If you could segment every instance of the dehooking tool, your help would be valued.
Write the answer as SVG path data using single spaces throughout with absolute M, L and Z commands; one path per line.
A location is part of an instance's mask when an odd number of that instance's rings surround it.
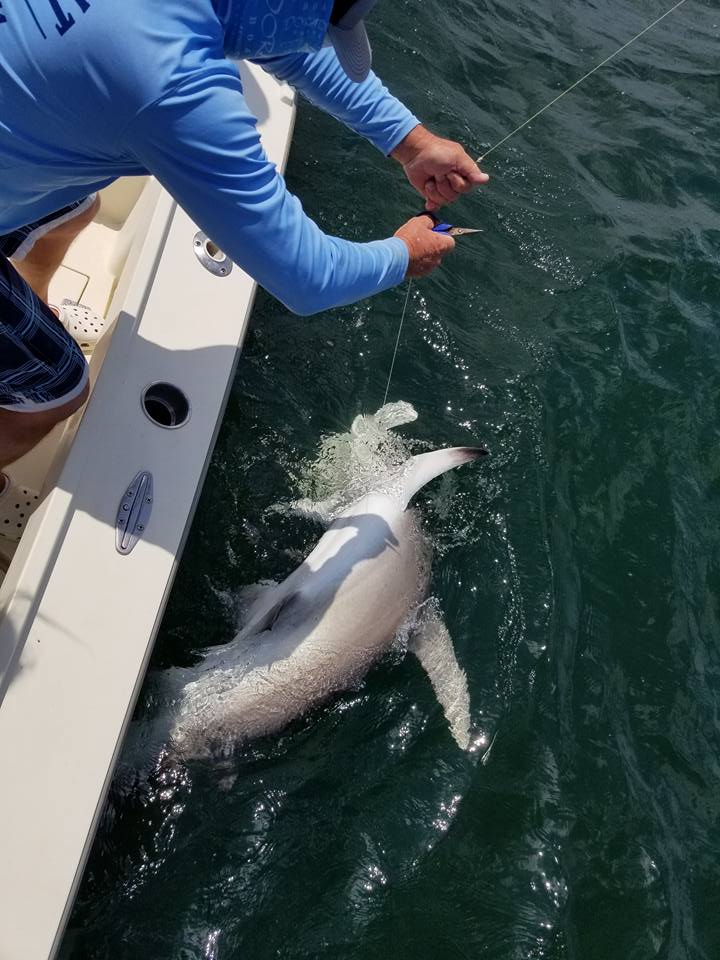
M 432 212 L 428 210 L 424 210 L 415 216 L 428 216 L 434 221 L 433 232 L 444 233 L 452 237 L 455 237 L 483 232 L 481 228 L 472 228 L 455 226 L 449 223 L 443 222 Z

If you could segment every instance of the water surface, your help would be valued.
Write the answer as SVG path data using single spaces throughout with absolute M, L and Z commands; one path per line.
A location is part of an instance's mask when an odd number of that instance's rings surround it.
M 217 448 L 130 736 L 62 950 L 63 960 L 229 960 L 483 957 L 489 960 L 715 960 L 720 954 L 720 642 L 718 573 L 720 352 L 720 201 L 717 187 L 720 12 L 708 0 L 689 0 L 681 9 L 487 160 L 493 183 L 452 210 L 456 221 L 485 231 L 462 242 L 441 272 L 414 287 L 391 391 L 420 414 L 402 433 L 413 448 L 487 442 L 493 458 L 437 482 L 419 498 L 436 551 L 432 583 L 468 677 L 474 724 L 488 746 L 469 755 L 458 751 L 417 661 L 394 652 L 373 671 L 361 688 L 227 764 L 199 763 L 167 773 L 151 772 L 163 718 L 162 676 L 167 667 L 194 664 L 205 647 L 233 636 L 236 594 L 243 584 L 286 575 L 319 536 L 314 524 L 271 508 L 299 497 L 323 437 L 347 430 L 354 416 L 380 407 L 404 295 L 402 287 L 358 305 L 301 320 L 261 294 Z M 648 0 L 533 0 L 446 4 L 435 0 L 385 0 L 372 16 L 377 71 L 428 124 L 479 154 L 664 10 Z M 326 230 L 359 240 L 387 235 L 419 207 L 396 167 L 335 122 L 302 106 L 287 181 Z

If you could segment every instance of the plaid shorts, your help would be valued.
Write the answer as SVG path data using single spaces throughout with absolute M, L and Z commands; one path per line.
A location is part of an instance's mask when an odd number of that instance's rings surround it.
M 85 388 L 88 378 L 87 364 L 79 345 L 64 328 L 47 305 L 43 303 L 6 258 L 21 261 L 29 252 L 36 241 L 53 229 L 86 211 L 94 202 L 96 193 L 64 207 L 36 222 L 0 236 L 0 407 L 17 412 L 35 412 L 61 406 L 79 396 Z
M 64 328 L 48 306 L 43 303 L 5 257 L 0 254 L 0 407 L 17 412 L 36 412 L 60 406 L 71 401 L 81 394 L 87 384 L 88 376 L 87 364 L 79 345 Z
M 8 234 L 0 235 L 0 254 L 17 261 L 21 261 L 30 251 L 37 240 L 52 230 L 86 211 L 95 200 L 97 194 L 93 194 L 74 202 L 47 216 L 26 226 L 20 227 Z

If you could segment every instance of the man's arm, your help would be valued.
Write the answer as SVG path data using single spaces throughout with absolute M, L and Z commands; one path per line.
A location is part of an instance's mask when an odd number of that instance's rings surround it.
M 308 54 L 293 54 L 256 61 L 263 69 L 300 91 L 311 103 L 337 119 L 368 140 L 388 156 L 420 122 L 404 105 L 387 90 L 372 71 L 362 84 L 351 81 L 342 68 L 332 47 L 323 47 L 320 51 Z
M 430 209 L 436 209 L 489 180 L 459 144 L 432 134 L 397 98 L 392 95 L 372 71 L 363 83 L 352 82 L 344 72 L 332 47 L 325 47 L 317 53 L 289 55 L 257 61 L 264 69 L 296 88 L 313 104 L 341 121 L 401 164 L 409 181 L 426 201 Z
M 160 99 L 141 110 L 125 131 L 124 146 L 158 179 L 216 244 L 266 289 L 296 313 L 306 315 L 359 300 L 402 282 L 409 267 L 408 243 L 397 237 L 366 243 L 355 243 L 325 234 L 303 211 L 299 200 L 288 192 L 283 179 L 267 158 L 261 146 L 254 119 L 245 102 L 239 77 L 229 63 L 227 69 L 189 78 Z

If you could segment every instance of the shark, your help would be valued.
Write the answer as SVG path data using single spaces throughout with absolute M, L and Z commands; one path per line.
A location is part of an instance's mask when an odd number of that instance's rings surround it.
M 424 666 L 458 747 L 469 749 L 471 736 L 470 706 L 466 676 L 457 661 L 452 642 L 437 605 L 426 602 L 432 553 L 410 502 L 419 490 L 437 476 L 487 454 L 483 447 L 451 447 L 413 456 L 374 489 L 365 492 L 337 515 L 311 552 L 284 581 L 257 590 L 240 631 L 231 642 L 210 648 L 181 691 L 171 733 L 172 750 L 187 760 L 227 753 L 239 744 L 275 733 L 343 691 L 353 688 L 390 649 L 400 630 L 409 634 L 408 647 Z

